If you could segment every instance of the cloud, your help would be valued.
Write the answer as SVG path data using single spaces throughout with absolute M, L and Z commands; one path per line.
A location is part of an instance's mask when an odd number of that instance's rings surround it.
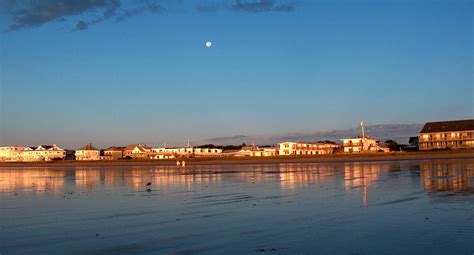
M 166 10 L 164 6 L 153 1 L 144 1 L 137 7 L 131 9 L 127 9 L 115 17 L 115 23 L 120 22 L 126 19 L 134 16 L 138 16 L 142 15 L 146 13 L 160 14 L 164 12 Z
M 118 23 L 131 17 L 149 14 L 161 14 L 171 11 L 173 6 L 178 6 L 178 8 L 184 8 L 192 6 L 200 13 L 209 12 L 216 12 L 222 10 L 252 13 L 269 12 L 292 12 L 295 8 L 295 0 L 224 0 L 209 2 L 203 2 L 201 1 L 196 4 L 187 5 L 181 0 L 136 0 L 132 1 L 114 0 L 4 0 L 0 2 L 0 8 L 12 19 L 6 30 L 8 32 L 16 31 L 22 29 L 39 27 L 50 22 L 62 22 L 70 20 L 76 24 L 70 31 L 81 31 L 90 27 L 90 25 L 99 23 L 109 19 L 114 21 L 114 23 Z
M 232 6 L 233 11 L 251 12 L 255 13 L 260 12 L 292 12 L 295 8 L 295 1 L 286 2 L 273 0 L 236 0 Z
M 234 136 L 218 137 L 207 139 L 206 140 L 206 141 L 214 143 L 226 143 L 230 141 L 244 141 L 253 139 L 253 137 L 252 136 L 240 135 L 236 135 Z
M 347 129 L 299 133 L 293 133 L 279 134 L 270 136 L 262 135 L 240 135 L 223 137 L 219 137 L 207 139 L 203 142 L 208 142 L 218 144 L 240 144 L 243 142 L 249 143 L 254 142 L 258 144 L 274 144 L 285 141 L 293 141 L 312 142 L 320 140 L 331 140 L 336 142 L 340 142 L 340 139 L 361 134 L 359 128 L 350 128 L 352 129 Z M 365 127 L 366 134 L 381 140 L 395 140 L 401 143 L 407 143 L 410 136 L 417 136 L 424 124 L 381 124 L 379 125 L 369 125 Z
M 120 7 L 120 0 L 70 0 L 66 1 L 62 0 L 43 0 L 39 1 L 29 0 L 9 0 L 2 3 L 7 13 L 11 16 L 12 22 L 13 23 L 8 26 L 7 31 L 14 31 L 25 28 L 34 27 L 38 27 L 46 23 L 54 21 L 62 21 L 67 17 L 85 14 L 86 13 L 100 13 L 103 17 L 108 17 L 114 14 L 116 10 Z M 87 25 L 83 22 L 81 26 Z
M 3 9 L 11 18 L 11 23 L 5 30 L 9 32 L 27 28 L 39 27 L 47 23 L 57 21 L 61 22 L 67 20 L 68 18 L 77 19 L 76 24 L 72 31 L 78 31 L 86 29 L 92 24 L 96 24 L 108 19 L 114 19 L 116 23 L 122 21 L 130 17 L 151 13 L 155 14 L 160 13 L 165 9 L 159 0 L 142 0 L 130 1 L 128 5 L 124 6 L 121 0 L 27 0 L 4 0 L 0 5 Z
M 216 12 L 220 10 L 228 10 L 238 12 L 256 13 L 269 12 L 291 12 L 295 10 L 296 6 L 296 1 L 294 0 L 238 0 L 227 1 L 223 1 L 203 2 L 199 3 L 196 7 L 196 11 L 204 13 Z

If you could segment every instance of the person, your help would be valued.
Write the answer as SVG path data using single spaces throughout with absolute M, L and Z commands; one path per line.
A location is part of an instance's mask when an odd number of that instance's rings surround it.
M 181 161 L 177 160 L 176 165 L 178 167 L 180 167 L 180 162 Z
M 184 168 L 186 164 L 186 163 L 183 159 L 181 166 L 182 165 Z

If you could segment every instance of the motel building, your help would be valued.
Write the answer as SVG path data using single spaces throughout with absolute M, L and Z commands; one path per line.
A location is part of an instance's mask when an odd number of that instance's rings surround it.
M 311 155 L 326 154 L 330 154 L 334 152 L 338 147 L 337 143 L 329 142 L 306 143 L 294 142 L 284 142 L 278 144 L 278 155 Z
M 438 122 L 430 122 L 426 123 L 419 134 L 419 150 L 449 149 L 474 149 L 474 119 L 469 120 L 444 121 Z
M 88 144 L 76 150 L 75 154 L 76 160 L 100 160 L 100 150 L 96 148 L 90 144 Z

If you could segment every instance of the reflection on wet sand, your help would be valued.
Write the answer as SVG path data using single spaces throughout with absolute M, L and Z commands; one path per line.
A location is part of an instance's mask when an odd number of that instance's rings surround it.
M 64 190 L 64 186 L 74 186 L 86 189 L 92 189 L 97 186 L 128 186 L 138 190 L 143 189 L 148 182 L 161 189 L 166 189 L 170 187 L 182 187 L 190 190 L 193 185 L 201 185 L 218 184 L 225 178 L 247 183 L 277 182 L 282 190 L 294 189 L 317 183 L 321 185 L 328 185 L 342 180 L 344 189 L 361 189 L 364 193 L 364 205 L 365 203 L 367 190 L 383 176 L 388 177 L 392 174 L 404 170 L 419 171 L 424 189 L 431 190 L 445 191 L 445 190 L 474 192 L 474 163 L 470 161 L 452 161 L 448 163 L 440 161 L 421 161 L 416 164 L 388 163 L 354 163 L 332 164 L 274 164 L 222 166 L 204 165 L 189 166 L 185 169 L 167 166 L 151 167 L 127 167 L 103 168 L 79 167 L 63 169 L 35 168 L 0 168 L 0 191 L 17 191 L 41 193 L 46 191 L 57 192 Z
M 420 164 L 421 173 L 424 189 L 438 191 L 454 191 L 459 192 L 463 191 L 474 192 L 474 164 L 468 164 L 457 162 L 445 163 L 447 162 L 435 162 L 427 161 Z
M 75 254 L 248 254 L 253 252 L 291 254 L 360 254 L 466 254 L 471 253 L 474 234 L 472 211 L 474 207 L 474 159 L 447 160 L 313 164 L 189 165 L 185 168 L 156 166 L 21 168 L 0 168 L 0 254 L 64 254 L 65 249 Z M 149 181 L 152 185 L 148 192 L 146 185 Z

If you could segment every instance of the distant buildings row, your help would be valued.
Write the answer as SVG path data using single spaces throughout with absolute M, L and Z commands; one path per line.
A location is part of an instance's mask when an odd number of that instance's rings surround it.
M 0 161 L 14 161 L 18 162 L 35 161 L 45 161 L 69 159 L 82 160 L 106 160 L 129 159 L 167 159 L 185 157 L 219 157 L 223 156 L 244 157 L 255 157 L 305 155 L 329 154 L 337 152 L 346 153 L 379 152 L 389 152 L 390 150 L 384 143 L 380 143 L 377 139 L 365 135 L 363 122 L 361 122 L 361 135 L 355 137 L 342 139 L 342 147 L 332 141 L 322 141 L 313 143 L 291 142 L 283 142 L 274 147 L 243 146 L 240 150 L 224 150 L 217 148 L 200 148 L 196 147 L 170 148 L 159 147 L 153 148 L 145 145 L 135 144 L 124 147 L 111 147 L 101 151 L 90 144 L 84 146 L 74 151 L 67 151 L 55 145 L 42 145 L 34 147 L 8 146 L 0 147 Z M 462 120 L 458 121 L 427 122 L 417 137 L 410 139 L 413 145 L 418 141 L 420 150 L 446 149 L 474 149 L 474 120 Z

